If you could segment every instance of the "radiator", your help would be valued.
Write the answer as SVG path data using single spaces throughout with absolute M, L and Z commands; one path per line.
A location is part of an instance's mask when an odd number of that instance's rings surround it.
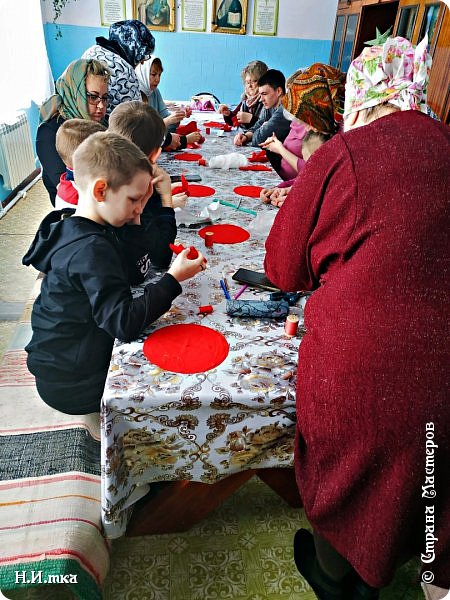
M 0 123 L 0 174 L 3 178 L 3 186 L 12 190 L 22 183 L 36 168 L 33 148 L 29 124 L 25 113 L 19 113 L 16 123 L 10 124 Z

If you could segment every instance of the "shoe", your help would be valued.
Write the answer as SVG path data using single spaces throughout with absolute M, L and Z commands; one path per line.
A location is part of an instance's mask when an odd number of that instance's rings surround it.
M 317 560 L 313 535 L 308 531 L 304 529 L 299 529 L 294 536 L 294 558 L 297 569 L 313 590 L 319 600 L 349 600 L 348 590 L 343 582 L 337 582 L 328 577 L 327 573 L 324 573 Z
M 368 585 L 355 573 L 356 579 L 353 584 L 353 591 L 351 596 L 351 600 L 379 600 L 379 590 Z

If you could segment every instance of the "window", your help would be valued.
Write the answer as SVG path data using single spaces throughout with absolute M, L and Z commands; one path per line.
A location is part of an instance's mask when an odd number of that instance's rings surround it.
M 33 100 L 37 104 L 41 104 L 54 90 L 53 81 L 48 61 L 45 44 L 40 3 L 35 0 L 21 0 L 17 2 L 10 1 L 1 3 L 0 36 L 0 55 L 2 59 L 2 67 L 0 71 L 0 122 L 11 122 L 15 119 L 16 110 L 29 108 Z
M 440 3 L 435 3 L 437 4 L 426 5 L 425 10 L 423 17 L 419 35 L 418 42 L 420 42 L 424 37 L 427 32 L 428 34 L 428 39 L 430 44 L 431 44 L 439 13 L 440 7 Z
M 418 9 L 417 5 L 412 6 L 404 7 L 400 9 L 400 13 L 396 36 L 400 36 L 405 38 L 411 41 L 414 30 Z

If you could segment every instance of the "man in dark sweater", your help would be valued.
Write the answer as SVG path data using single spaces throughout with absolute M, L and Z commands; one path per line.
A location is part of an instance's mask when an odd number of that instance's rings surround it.
M 239 146 L 251 143 L 252 146 L 258 146 L 274 133 L 280 141 L 284 141 L 290 130 L 291 119 L 287 118 L 286 113 L 281 103 L 282 99 L 285 94 L 285 77 L 279 70 L 273 69 L 269 69 L 258 81 L 259 94 L 264 107 L 261 113 L 259 120 L 245 132 L 241 132 L 236 135 L 234 139 L 234 145 Z
M 146 156 L 132 143 L 122 136 L 107 131 L 90 135 L 74 153 L 74 175 L 79 195 L 78 205 L 74 215 L 61 220 L 59 211 L 51 213 L 43 222 L 23 262 L 45 273 L 40 294 L 33 307 L 32 318 L 33 337 L 26 348 L 28 369 L 36 376 L 36 385 L 41 398 L 49 405 L 68 414 L 83 414 L 98 411 L 108 370 L 114 339 L 131 340 L 136 338 L 144 328 L 167 311 L 175 297 L 182 292 L 180 282 L 193 276 L 205 268 L 205 262 L 201 254 L 194 260 L 187 260 L 188 249 L 179 254 L 166 274 L 155 284 L 147 284 L 141 297 L 132 298 L 123 243 L 118 241 L 117 229 L 137 220 L 153 190 L 152 168 Z M 132 252 L 131 246 L 127 246 L 127 252 Z

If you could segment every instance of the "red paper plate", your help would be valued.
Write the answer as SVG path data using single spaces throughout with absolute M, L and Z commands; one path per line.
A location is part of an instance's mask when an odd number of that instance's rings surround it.
M 222 244 L 232 244 L 244 242 L 250 237 L 250 233 L 246 230 L 238 226 L 230 224 L 221 224 L 217 225 L 213 225 L 207 226 L 199 230 L 199 234 L 204 240 L 206 232 L 213 232 L 214 234 L 213 241 L 215 245 L 217 243 Z
M 198 161 L 198 160 L 203 158 L 202 155 L 195 153 L 190 153 L 182 152 L 184 153 L 175 154 L 173 158 L 176 160 L 191 161 Z
M 273 170 L 271 168 L 261 164 L 256 164 L 252 165 L 242 166 L 238 168 L 243 171 L 269 171 Z
M 227 340 L 221 333 L 205 326 L 194 324 L 180 324 L 167 326 L 157 330 L 148 336 L 144 343 L 143 352 L 149 361 L 167 371 L 179 373 L 190 374 L 205 372 L 216 367 L 222 363 L 228 355 L 229 347 Z
M 241 185 L 243 186 L 239 186 L 235 187 L 233 191 L 237 194 L 248 197 L 254 198 L 258 198 L 260 197 L 260 193 L 263 188 L 261 186 L 245 185 Z
M 211 196 L 215 194 L 215 189 L 208 186 L 197 184 L 189 184 L 188 187 L 188 192 L 187 192 L 190 197 L 206 197 Z M 172 194 L 176 194 L 185 191 L 182 186 L 178 186 L 172 190 Z

